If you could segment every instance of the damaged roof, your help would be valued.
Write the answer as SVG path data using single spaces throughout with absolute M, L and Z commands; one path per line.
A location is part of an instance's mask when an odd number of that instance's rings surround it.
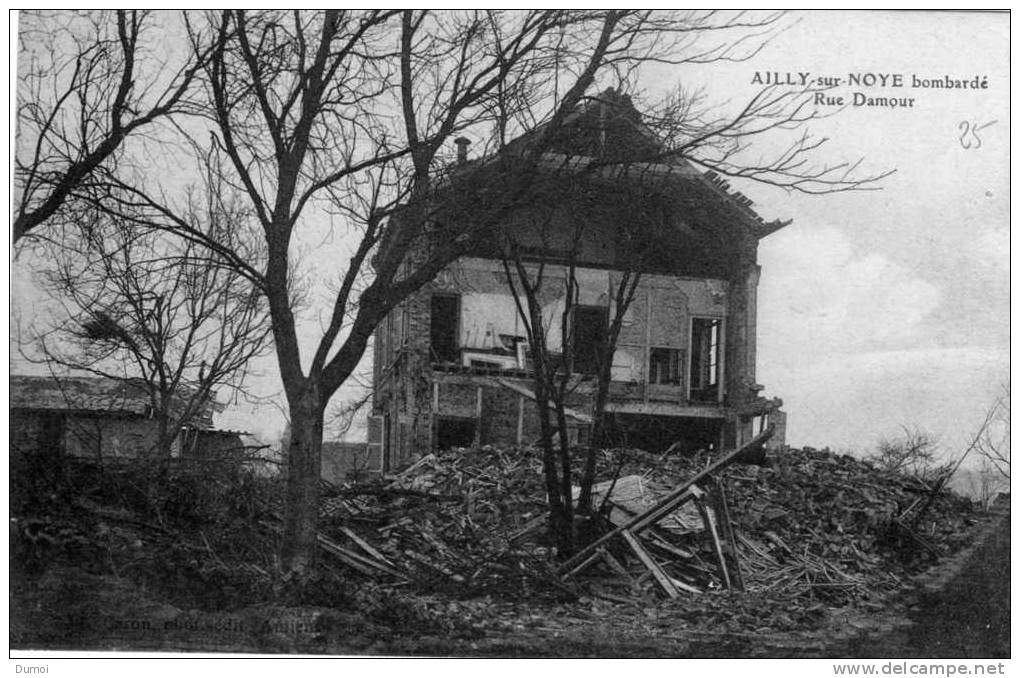
M 755 237 L 760 239 L 790 224 L 792 220 L 765 221 L 752 207 L 753 201 L 739 192 L 714 171 L 703 172 L 688 160 L 672 155 L 661 140 L 642 120 L 642 115 L 634 106 L 630 97 L 611 88 L 580 103 L 548 140 L 548 148 L 538 160 L 538 170 L 551 174 L 588 174 L 594 181 L 629 182 L 661 192 L 665 189 L 714 212 L 716 219 L 741 224 Z M 542 125 L 508 143 L 505 152 L 511 156 L 518 155 L 534 143 L 546 126 Z M 482 169 L 502 156 L 498 153 L 450 168 L 457 173 L 471 168 Z
M 83 412 L 145 416 L 151 416 L 152 408 L 147 386 L 142 379 L 127 379 L 123 380 L 96 376 L 78 376 L 58 377 L 10 375 L 9 406 L 11 410 L 27 410 Z M 223 410 L 223 405 L 216 402 L 214 398 L 208 398 L 195 418 L 195 423 L 207 423 L 211 426 L 212 414 Z M 187 386 L 187 398 L 195 391 Z

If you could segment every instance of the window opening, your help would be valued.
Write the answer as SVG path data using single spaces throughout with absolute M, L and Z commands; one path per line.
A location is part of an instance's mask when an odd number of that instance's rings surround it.
M 680 384 L 682 380 L 681 353 L 679 349 L 652 347 L 650 351 L 649 370 L 649 383 L 656 384 Z
M 432 357 L 434 361 L 443 362 L 456 362 L 458 357 L 459 343 L 460 297 L 455 295 L 432 295 L 431 303 L 430 340 Z
M 572 345 L 573 359 L 573 371 L 590 374 L 597 371 L 608 335 L 607 318 L 608 308 L 601 306 L 576 306 L 573 310 Z
M 714 402 L 718 400 L 720 377 L 720 344 L 721 320 L 706 318 L 692 318 L 690 371 L 691 389 L 690 394 L 691 400 L 703 402 Z

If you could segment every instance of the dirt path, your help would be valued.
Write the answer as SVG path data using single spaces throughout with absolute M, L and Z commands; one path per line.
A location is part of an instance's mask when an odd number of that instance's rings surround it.
M 867 636 L 854 642 L 850 654 L 857 657 L 960 658 L 1001 658 L 1010 656 L 1010 516 L 1006 512 L 945 585 L 934 591 L 920 593 L 916 604 L 909 609 L 908 617 L 913 624 L 896 633 Z

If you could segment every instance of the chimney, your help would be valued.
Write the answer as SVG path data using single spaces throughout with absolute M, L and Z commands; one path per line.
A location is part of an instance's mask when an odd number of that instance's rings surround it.
M 461 136 L 454 140 L 457 147 L 457 164 L 463 164 L 467 162 L 468 146 L 472 143 L 468 138 Z

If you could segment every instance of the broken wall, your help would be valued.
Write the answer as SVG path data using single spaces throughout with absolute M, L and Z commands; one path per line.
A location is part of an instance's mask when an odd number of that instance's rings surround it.
M 573 205 L 522 211 L 510 218 L 509 227 L 529 262 L 525 264 L 532 281 L 541 267 L 544 278 L 539 295 L 550 352 L 563 352 L 562 319 L 566 293 L 564 255 L 571 251 L 570 227 L 587 214 L 592 220 L 582 230 L 577 269 L 578 305 L 611 309 L 625 260 L 644 263 L 657 256 L 648 269 L 670 273 L 644 273 L 623 323 L 612 366 L 611 400 L 648 405 L 649 411 L 671 416 L 705 416 L 694 410 L 737 405 L 754 396 L 757 267 L 755 238 L 738 232 L 707 234 L 703 226 L 691 225 L 665 210 L 653 220 L 647 210 L 621 216 L 619 206 L 588 213 Z M 460 367 L 513 369 L 521 367 L 517 346 L 527 335 L 498 252 L 478 253 L 482 256 L 463 257 L 438 274 L 435 279 L 392 311 L 375 334 L 373 415 L 386 417 L 385 447 L 396 466 L 430 449 L 436 440 L 436 416 L 477 423 L 472 431 L 474 442 L 522 438 L 515 429 L 526 429 L 535 419 L 526 416 L 517 424 L 512 398 L 480 396 L 470 387 L 448 387 L 445 380 L 451 359 Z M 718 321 L 718 339 L 713 339 L 711 371 L 716 378 L 692 397 L 692 319 Z M 457 295 L 456 327 L 442 338 L 457 346 L 438 359 L 431 355 L 431 299 L 436 293 Z M 727 435 L 734 440 L 747 426 L 732 418 Z M 651 219 L 640 234 L 620 225 Z M 501 240 L 494 235 L 487 247 L 498 247 Z M 441 392 L 432 389 L 438 377 L 442 379 Z M 446 364 L 434 373 L 433 362 Z
M 647 349 L 651 347 L 677 348 L 685 352 L 690 344 L 690 317 L 726 318 L 728 285 L 725 281 L 650 275 L 643 275 L 630 307 L 625 315 L 614 362 L 613 379 L 623 381 L 644 381 L 647 362 Z M 466 257 L 449 267 L 433 282 L 432 289 L 437 292 L 459 294 L 461 299 L 459 337 L 461 349 L 483 351 L 512 348 L 511 337 L 525 338 L 526 333 L 501 264 L 492 260 Z M 566 286 L 564 282 L 567 270 L 564 266 L 549 264 L 543 270 L 544 281 L 539 298 L 542 307 L 549 351 L 562 352 L 561 318 L 565 304 Z M 611 270 L 582 267 L 574 270 L 578 286 L 577 305 L 611 307 L 622 274 Z M 528 264 L 530 271 L 537 271 L 537 264 Z
M 624 316 L 613 362 L 613 381 L 643 383 L 648 381 L 649 352 L 654 348 L 679 349 L 685 372 L 681 384 L 687 383 L 686 365 L 690 347 L 691 319 L 695 317 L 713 318 L 722 320 L 726 319 L 728 285 L 725 281 L 672 277 L 656 275 L 643 275 L 633 301 Z
M 502 445 L 533 444 L 538 440 L 540 432 L 538 408 L 531 393 L 532 383 L 527 379 L 496 379 L 474 375 L 438 373 L 434 375 L 434 410 L 428 415 L 422 415 L 422 421 L 430 421 L 437 427 L 436 442 L 440 437 L 438 428 L 448 424 L 470 423 L 472 434 L 471 445 Z M 573 442 L 583 437 L 588 425 L 587 421 L 570 416 L 570 411 L 582 415 L 590 403 L 591 391 L 583 385 L 568 398 L 568 427 Z

